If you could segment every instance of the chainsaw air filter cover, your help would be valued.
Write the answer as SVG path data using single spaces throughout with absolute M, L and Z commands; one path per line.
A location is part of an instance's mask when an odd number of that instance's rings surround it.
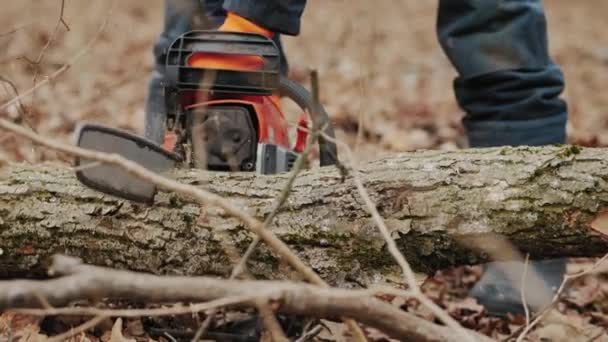
M 190 128 L 194 166 L 198 168 L 203 168 L 216 171 L 251 171 L 255 170 L 257 135 L 249 110 L 246 106 L 224 105 L 214 105 L 208 107 L 193 109 L 188 115 L 192 121 Z

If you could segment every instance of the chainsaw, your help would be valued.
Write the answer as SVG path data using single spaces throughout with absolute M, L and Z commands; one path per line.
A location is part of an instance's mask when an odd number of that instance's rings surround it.
M 164 142 L 160 145 L 125 131 L 95 124 L 81 124 L 76 131 L 76 143 L 79 147 L 102 152 L 118 154 L 158 173 L 180 167 L 203 169 L 222 172 L 254 172 L 265 175 L 288 172 L 304 149 L 309 133 L 309 119 L 322 133 L 317 135 L 320 166 L 334 165 L 337 161 L 337 149 L 333 140 L 335 136 L 328 114 L 306 88 L 280 74 L 280 51 L 272 40 L 260 34 L 214 31 L 190 31 L 179 36 L 166 51 L 165 75 L 163 85 L 166 109 L 165 124 L 152 126 L 163 127 Z M 99 191 L 138 202 L 152 203 L 156 192 L 156 186 L 117 167 L 77 157 L 77 178 L 84 184 Z M 200 60 L 211 54 L 228 54 L 259 58 L 260 64 L 255 69 L 233 70 L 206 67 Z M 290 142 L 288 122 L 277 101 L 279 96 L 289 98 L 299 106 L 303 112 L 297 124 L 295 143 Z

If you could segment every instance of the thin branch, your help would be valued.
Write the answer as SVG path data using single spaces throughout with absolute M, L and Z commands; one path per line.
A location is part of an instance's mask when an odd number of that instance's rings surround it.
M 10 311 L 26 315 L 39 316 L 54 316 L 58 315 L 81 316 L 125 317 L 160 316 L 178 315 L 196 313 L 216 308 L 223 307 L 252 302 L 259 298 L 266 298 L 263 296 L 254 295 L 242 295 L 222 298 L 203 303 L 190 304 L 189 306 L 177 306 L 161 308 L 147 309 L 101 309 L 93 307 L 74 307 L 54 308 L 52 307 L 40 309 L 24 308 L 26 309 L 11 309 Z
M 13 34 L 28 27 L 28 26 L 32 25 L 32 22 L 19 26 L 2 33 L 0 33 L 0 38 L 4 38 L 5 37 Z
M 528 325 L 526 325 L 520 333 L 520 329 L 519 329 L 509 336 L 507 339 L 509 339 L 513 336 L 519 335 L 516 342 L 522 342 L 528 333 L 556 306 L 560 296 L 565 289 L 568 283 L 574 280 L 591 273 L 608 259 L 608 253 L 600 259 L 591 267 L 578 273 L 570 275 L 565 275 L 565 276 L 559 288 L 555 294 L 551 303 L 547 307 L 540 311 L 536 318 Z
M 289 340 L 285 335 L 280 324 L 277 320 L 273 310 L 269 303 L 262 298 L 258 298 L 254 301 L 262 318 L 264 325 L 269 332 L 271 337 L 274 342 L 288 342 Z M 200 340 L 206 333 L 214 318 L 218 311 L 219 307 L 217 307 L 209 311 L 206 318 L 197 331 L 191 341 L 196 342 Z M 234 246 L 230 245 L 225 245 L 224 249 L 227 255 L 231 258 L 236 260 L 238 257 L 238 252 Z M 254 280 L 254 278 L 248 271 L 245 274 L 247 280 Z M 233 280 L 235 277 L 234 271 L 229 280 Z
M 527 252 L 524 263 L 524 268 L 522 276 L 521 287 L 521 294 L 522 304 L 525 311 L 526 325 L 527 327 L 530 323 L 530 312 L 528 307 L 526 295 L 525 291 L 527 282 L 527 278 L 529 266 L 529 257 L 531 256 Z
M 18 96 L 17 96 L 0 106 L 0 111 L 4 110 L 14 104 L 26 97 L 32 95 L 36 90 L 52 81 L 68 70 L 73 65 L 81 58 L 92 48 L 103 32 L 108 23 L 116 1 L 113 1 L 111 6 L 102 23 L 93 37 L 78 53 L 60 68 L 25 92 Z
M 41 65 L 46 52 L 50 47 L 56 40 L 59 30 L 62 24 L 63 24 L 67 31 L 70 31 L 69 27 L 65 21 L 64 16 L 65 0 L 62 0 L 61 3 L 59 16 L 56 23 L 51 35 L 41 50 L 36 60 L 31 63 L 34 67 L 33 87 L 35 87 L 37 82 L 40 71 L 40 65 Z M 35 92 L 32 93 L 32 98 L 30 107 L 34 108 L 35 104 Z M 24 115 L 29 115 L 29 111 L 28 113 Z M 32 127 L 33 131 L 35 129 Z
M 451 328 L 442 327 L 410 314 L 373 297 L 370 290 L 354 290 L 326 288 L 302 283 L 271 281 L 233 281 L 207 277 L 159 276 L 81 264 L 78 259 L 62 256 L 55 256 L 51 274 L 64 276 L 46 281 L 25 280 L 0 282 L 0 308 L 40 306 L 37 294 L 44 296 L 51 305 L 62 305 L 79 299 L 114 298 L 129 298 L 134 301 L 153 302 L 167 302 L 200 301 L 250 296 L 258 298 L 241 304 L 254 307 L 259 299 L 275 304 L 278 311 L 288 314 L 327 318 L 347 316 L 402 340 L 431 341 L 462 341 L 459 337 L 454 335 Z M 484 341 L 490 341 L 479 334 L 474 334 Z M 41 309 L 51 312 L 61 309 Z
M 311 90 L 314 108 L 311 112 L 312 122 L 312 133 L 307 141 L 307 145 L 317 139 L 323 132 L 320 130 L 325 128 L 323 127 L 319 127 L 319 123 L 321 107 L 320 100 L 320 87 L 318 73 L 314 68 L 310 73 L 311 79 Z M 346 319 L 344 322 L 352 333 L 355 340 L 361 342 L 366 342 L 367 340 L 366 336 L 356 322 Z M 341 162 L 336 159 L 337 166 L 340 171 Z M 318 149 L 322 149 L 320 145 Z M 311 146 L 307 147 L 311 149 Z
M 250 215 L 237 208 L 231 203 L 221 197 L 204 190 L 174 181 L 147 170 L 139 165 L 120 156 L 86 150 L 77 147 L 48 140 L 38 135 L 34 132 L 28 131 L 3 119 L 0 119 L 0 127 L 16 133 L 46 147 L 84 158 L 102 162 L 119 167 L 140 178 L 150 182 L 163 189 L 187 196 L 192 196 L 200 203 L 206 205 L 214 205 L 223 209 L 229 214 L 243 222 L 255 233 L 272 248 L 274 252 L 283 258 L 309 281 L 317 285 L 328 286 L 312 269 L 302 262 L 298 256 L 282 241 L 273 233 L 265 228 L 263 224 Z M 100 28 L 95 38 L 78 54 L 74 58 L 71 63 L 65 65 L 44 81 L 39 83 L 21 96 L 29 95 L 42 85 L 49 82 L 49 80 L 56 77 L 68 68 L 75 60 L 83 55 L 93 44 L 108 22 L 109 15 Z M 16 97 L 1 106 L 0 110 L 4 109 L 20 98 Z M 356 325 L 352 322 L 348 324 L 354 329 Z M 360 337 L 364 335 L 354 332 Z
M 27 117 L 26 116 L 27 109 L 26 108 L 21 101 L 17 102 L 19 114 L 19 119 L 23 119 L 28 126 L 33 129 L 33 127 L 31 123 Z M 13 91 L 15 95 L 14 96 L 18 97 L 19 93 L 18 89 L 14 83 L 15 82 L 13 82 L 7 78 L 0 76 L 0 81 L 1 81 L 9 85 Z M 19 123 L 19 121 L 16 122 Z
M 272 342 L 289 342 L 289 340 L 285 334 L 279 322 L 276 317 L 273 309 L 268 301 L 262 299 L 257 301 L 257 306 L 258 310 L 263 320 L 264 325 L 269 332 Z
M 42 62 L 46 52 L 51 45 L 55 42 L 59 29 L 63 25 L 67 31 L 70 31 L 69 27 L 64 20 L 64 16 L 65 0 L 62 0 L 61 3 L 59 16 L 56 23 L 51 35 L 41 50 L 36 60 L 31 63 L 35 66 L 34 84 L 35 86 L 39 71 L 39 67 Z
M 72 337 L 78 334 L 86 331 L 93 328 L 103 321 L 107 317 L 99 316 L 93 318 L 82 324 L 74 328 L 73 328 L 66 332 L 52 337 L 47 339 L 47 342 L 59 342 L 67 340 Z
M 430 309 L 432 313 L 455 332 L 464 341 L 469 341 L 473 342 L 476 340 L 462 326 L 447 313 L 431 300 L 420 290 L 414 273 L 411 267 L 399 249 L 394 239 L 391 237 L 390 232 L 383 219 L 379 213 L 375 204 L 371 199 L 359 176 L 359 172 L 355 167 L 355 159 L 349 146 L 346 144 L 336 139 L 332 139 L 338 144 L 342 145 L 353 170 L 352 177 L 358 192 L 362 198 L 368 211 L 371 215 L 386 243 L 389 251 L 400 267 L 411 292 L 423 305 Z M 325 136 L 330 141 L 331 137 Z
M 98 161 L 124 169 L 131 174 L 154 184 L 160 188 L 188 197 L 192 197 L 200 203 L 204 205 L 221 207 L 227 213 L 243 222 L 252 231 L 261 237 L 275 253 L 287 261 L 294 269 L 300 273 L 309 281 L 314 284 L 329 287 L 326 283 L 309 267 L 280 239 L 272 232 L 264 228 L 263 223 L 238 208 L 229 201 L 206 190 L 172 180 L 148 170 L 141 166 L 119 155 L 91 151 L 48 139 L 22 127 L 4 119 L 0 119 L 0 127 L 13 132 L 43 146 L 66 153 L 91 160 Z
M 294 165 L 286 184 L 279 195 L 276 199 L 270 213 L 262 224 L 262 229 L 266 230 L 288 197 L 294 181 L 301 170 L 310 151 L 313 143 L 312 139 L 309 135 L 305 150 L 297 159 Z M 262 303 L 257 307 L 264 320 L 266 326 L 271 333 L 274 341 L 286 341 L 287 339 L 284 334 L 272 311 L 267 304 Z M 246 266 L 247 262 L 261 241 L 259 235 L 256 235 L 244 254 L 236 264 L 229 279 L 234 279 L 244 272 L 248 279 L 253 279 L 253 276 L 247 272 Z M 206 332 L 210 326 L 214 317 L 217 313 L 217 310 L 211 310 L 193 337 L 192 342 L 197 342 Z M 194 157 L 199 161 L 206 159 L 201 150 L 199 155 Z M 195 135 L 200 138 L 199 146 L 204 143 L 201 134 Z M 235 252 L 230 254 L 237 254 Z
M 13 132 L 34 142 L 45 147 L 90 160 L 98 161 L 118 167 L 144 180 L 152 183 L 164 190 L 171 191 L 184 196 L 193 198 L 203 205 L 216 206 L 222 209 L 228 214 L 242 221 L 252 231 L 261 236 L 262 240 L 266 242 L 273 251 L 283 258 L 307 279 L 315 284 L 326 286 L 328 285 L 309 267 L 305 265 L 293 251 L 271 231 L 264 229 L 262 223 L 250 215 L 246 213 L 227 200 L 206 190 L 172 180 L 148 170 L 138 164 L 118 155 L 98 152 L 85 149 L 45 138 L 30 130 L 26 129 L 7 120 L 0 118 L 0 128 Z
M 64 26 L 67 32 L 68 31 L 69 33 L 70 29 L 70 28 L 66 21 L 64 20 L 64 16 L 65 0 L 62 0 L 60 13 L 60 17 L 59 19 L 60 21 Z
M 307 142 L 303 151 L 298 157 L 294 163 L 287 180 L 278 197 L 275 198 L 272 208 L 263 223 L 263 228 L 266 229 L 271 226 L 272 222 L 278 213 L 280 208 L 285 204 L 291 192 L 294 182 L 303 168 L 306 164 L 307 159 L 320 132 L 317 121 L 312 119 L 312 128 L 308 132 Z M 246 263 L 257 247 L 260 241 L 259 237 L 255 237 L 239 262 L 236 266 L 233 272 L 234 276 L 238 276 L 246 267 Z M 313 93 L 314 101 L 318 102 L 318 94 Z M 311 79 L 313 79 L 313 83 L 319 80 L 311 75 Z M 303 129 L 305 128 L 298 125 L 297 129 Z M 317 113 L 312 116 L 316 117 Z M 318 85 L 314 87 L 318 89 Z
M 306 342 L 312 339 L 318 335 L 323 329 L 323 326 L 319 325 L 317 325 L 312 329 L 308 331 L 307 331 L 295 342 Z

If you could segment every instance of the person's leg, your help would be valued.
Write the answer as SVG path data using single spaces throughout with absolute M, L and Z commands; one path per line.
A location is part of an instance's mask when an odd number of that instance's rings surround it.
M 155 68 L 148 83 L 148 89 L 145 107 L 145 120 L 144 129 L 146 138 L 160 144 L 162 143 L 164 136 L 166 120 L 166 111 L 162 83 L 164 77 L 165 51 L 178 36 L 190 30 L 191 26 L 192 14 L 195 8 L 186 8 L 186 6 L 198 6 L 197 0 L 191 1 L 183 1 L 165 0 L 165 4 L 164 25 L 163 30 L 156 42 L 153 49 Z
M 566 142 L 565 128 L 567 119 L 567 105 L 559 97 L 564 87 L 564 78 L 560 68 L 549 58 L 546 23 L 541 0 L 440 0 L 437 28 L 440 44 L 459 74 L 454 83 L 455 94 L 460 105 L 466 113 L 463 121 L 471 148 L 508 145 L 541 145 Z M 519 263 L 489 263 L 480 281 L 471 293 L 493 313 L 518 312 L 522 309 L 519 288 L 510 287 L 503 272 L 506 268 L 513 272 L 523 273 L 523 265 Z M 532 267 L 542 276 L 550 288 L 560 284 L 565 270 L 565 259 L 531 263 Z
M 541 0 L 440 0 L 438 23 L 438 36 L 443 49 L 460 74 L 454 83 L 455 92 L 459 103 L 466 113 L 464 124 L 472 147 L 504 145 L 539 145 L 565 142 L 566 103 L 558 97 L 564 89 L 564 80 L 561 69 L 549 58 L 546 25 Z
M 266 2 L 240 1 L 208 0 L 165 0 L 165 11 L 164 28 L 153 48 L 155 69 L 148 83 L 148 89 L 145 108 L 145 137 L 157 143 L 162 143 L 164 136 L 166 112 L 162 86 L 165 58 L 165 51 L 178 36 L 193 29 L 191 24 L 194 12 L 203 8 L 213 30 L 222 24 L 226 16 L 226 10 L 233 10 L 247 18 L 250 14 L 255 19 L 274 8 L 263 4 Z M 289 20 L 285 14 L 279 16 L 285 20 L 285 28 L 275 30 L 279 32 L 299 32 L 299 19 L 306 1 L 294 0 L 292 4 L 287 7 L 287 13 L 297 16 Z M 272 37 L 281 52 L 281 74 L 288 75 L 288 63 L 282 46 L 280 34 L 276 34 Z M 283 5 L 276 5 L 276 8 L 281 9 Z M 263 26 L 265 23 L 257 23 Z

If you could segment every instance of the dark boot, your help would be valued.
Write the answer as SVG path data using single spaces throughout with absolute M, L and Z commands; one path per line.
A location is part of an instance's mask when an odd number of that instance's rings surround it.
M 503 317 L 509 313 L 513 315 L 523 315 L 525 311 L 522 300 L 522 286 L 521 279 L 524 272 L 524 264 L 520 262 L 494 262 L 484 265 L 485 270 L 481 278 L 471 291 L 469 295 L 477 300 L 480 304 L 484 306 L 489 315 Z M 525 286 L 525 298 L 530 312 L 538 312 L 551 303 L 554 296 L 561 284 L 566 270 L 567 258 L 542 261 L 533 261 L 529 263 Z
M 474 147 L 485 147 L 505 145 L 541 145 L 565 142 L 565 128 L 566 114 L 556 116 L 523 121 L 493 121 L 477 122 L 473 121 L 465 122 L 470 145 Z M 505 316 L 509 313 L 514 315 L 526 313 L 522 302 L 522 285 L 521 280 L 524 273 L 524 264 L 520 262 L 493 262 L 485 265 L 485 271 L 480 280 L 468 294 L 485 307 L 489 314 L 495 316 Z M 543 261 L 530 261 L 525 286 L 526 301 L 531 312 L 538 312 L 551 303 L 554 295 L 561 284 L 566 271 L 567 259 L 556 259 Z

